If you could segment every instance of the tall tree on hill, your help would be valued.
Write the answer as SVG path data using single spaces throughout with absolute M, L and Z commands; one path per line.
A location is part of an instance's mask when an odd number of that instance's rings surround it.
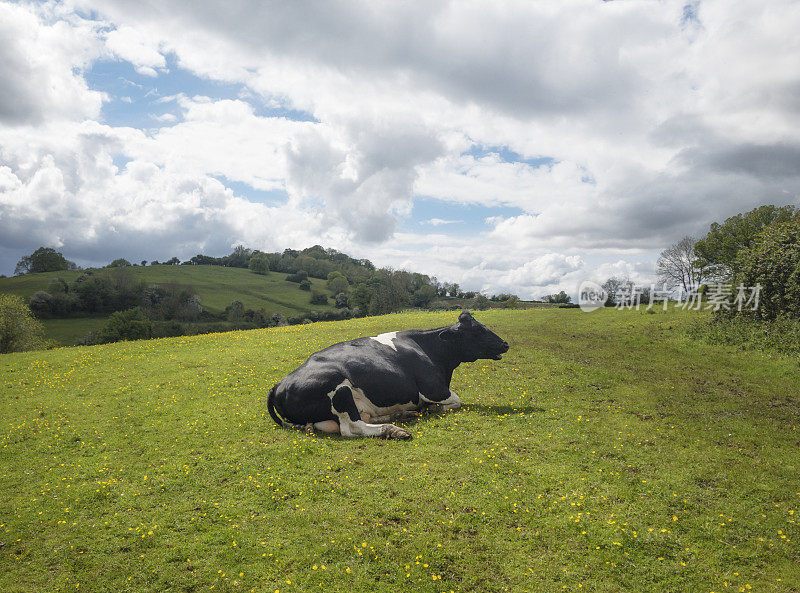
M 73 270 L 78 269 L 76 264 L 64 258 L 63 254 L 50 247 L 40 247 L 31 254 L 23 257 L 16 265 L 15 270 L 15 275 L 20 275 L 28 273 L 37 273 L 54 271 Z

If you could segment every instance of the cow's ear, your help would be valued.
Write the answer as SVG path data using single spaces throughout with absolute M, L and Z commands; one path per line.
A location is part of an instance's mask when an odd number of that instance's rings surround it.
M 442 340 L 447 341 L 451 341 L 455 340 L 458 336 L 458 332 L 450 326 L 441 330 L 438 335 Z
M 469 311 L 464 310 L 459 316 L 458 321 L 462 324 L 466 326 L 471 326 L 474 320 L 472 316 Z

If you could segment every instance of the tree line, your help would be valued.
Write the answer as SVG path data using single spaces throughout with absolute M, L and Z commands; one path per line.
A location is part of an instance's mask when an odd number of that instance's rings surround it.
M 309 310 L 287 317 L 279 313 L 245 308 L 240 301 L 233 301 L 222 313 L 214 314 L 204 309 L 194 287 L 175 283 L 155 285 L 136 280 L 127 268 L 148 265 L 146 259 L 134 264 L 123 258 L 115 259 L 104 268 L 81 269 L 53 248 L 42 247 L 21 259 L 15 270 L 17 275 L 80 269 L 81 274 L 71 282 L 59 277 L 51 280 L 46 290 L 37 291 L 29 300 L 30 309 L 37 318 L 63 318 L 88 315 L 111 314 L 105 327 L 86 336 L 82 343 L 90 344 L 129 339 L 164 337 L 237 329 L 247 329 L 384 314 L 411 307 L 435 309 L 468 307 L 481 310 L 494 306 L 517 307 L 520 301 L 515 295 L 503 294 L 489 297 L 473 291 L 462 291 L 457 283 L 444 283 L 420 273 L 376 267 L 368 259 L 356 259 L 338 251 L 317 245 L 301 250 L 287 249 L 281 252 L 263 252 L 239 246 L 226 256 L 218 257 L 199 254 L 184 262 L 174 256 L 162 263 L 154 259 L 149 265 L 210 265 L 248 269 L 255 274 L 286 273 L 285 280 L 297 284 L 298 289 L 309 293 Z M 326 291 L 311 283 L 311 277 L 323 280 Z
M 657 273 L 660 281 L 668 287 L 686 292 L 698 290 L 703 294 L 715 285 L 729 287 L 732 296 L 738 287 L 759 287 L 759 307 L 740 310 L 729 303 L 718 311 L 719 315 L 748 317 L 769 321 L 783 317 L 800 321 L 800 209 L 792 205 L 781 206 L 765 205 L 746 212 L 737 214 L 720 223 L 712 223 L 707 234 L 699 239 L 686 236 L 662 252 L 657 263 Z

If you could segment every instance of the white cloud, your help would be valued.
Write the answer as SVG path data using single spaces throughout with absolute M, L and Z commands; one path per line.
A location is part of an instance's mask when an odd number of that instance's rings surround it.
M 122 26 L 105 34 L 106 48 L 118 58 L 130 62 L 140 74 L 155 77 L 159 71 L 166 71 L 166 59 L 159 49 L 159 41 L 141 30 L 137 30 L 128 26 Z
M 94 24 L 75 18 L 68 20 L 53 20 L 55 16 L 47 6 L 35 8 L 0 2 L 0 102 L 0 125 L 34 124 L 58 118 L 78 119 L 98 117 L 103 94 L 89 90 L 79 71 L 100 54 L 102 47 L 98 39 Z
M 132 245 L 142 238 L 161 251 L 220 248 L 237 239 L 254 245 L 282 247 L 321 243 L 392 265 L 407 265 L 474 288 L 519 291 L 534 297 L 577 282 L 578 276 L 616 273 L 645 278 L 657 251 L 684 234 L 702 232 L 710 222 L 762 203 L 797 203 L 800 195 L 800 109 L 796 100 L 800 86 L 800 6 L 787 0 L 762 3 L 701 2 L 695 19 L 683 20 L 684 2 L 603 2 L 403 3 L 376 7 L 348 1 L 324 9 L 301 2 L 273 5 L 234 1 L 221 11 L 216 3 L 179 1 L 165 3 L 77 0 L 80 14 L 99 14 L 100 21 L 87 21 L 62 4 L 0 5 L 0 136 L 0 224 L 5 224 L 2 248 L 50 239 L 68 245 Z M 208 79 L 243 84 L 238 100 L 215 100 L 182 93 L 160 99 L 171 104 L 156 130 L 143 131 L 81 122 L 99 119 L 103 95 L 88 89 L 80 73 L 99 55 L 129 61 L 141 74 L 165 76 L 170 53 L 180 67 Z M 396 232 L 417 194 L 459 204 L 518 207 L 519 216 L 490 218 L 487 232 L 457 238 L 443 219 L 431 219 L 436 234 L 410 235 Z M 223 186 L 219 180 L 244 182 L 259 190 L 287 190 L 290 202 L 277 208 L 249 202 Z M 306 110 L 316 120 L 305 122 L 258 115 L 255 104 Z M 498 152 L 469 153 L 472 147 L 507 147 L 527 159 L 552 158 L 541 166 L 504 161 Z M 116 154 L 133 160 L 120 172 L 112 163 Z M 187 228 L 186 238 L 167 232 L 164 223 Z M 86 228 L 93 238 L 80 242 Z

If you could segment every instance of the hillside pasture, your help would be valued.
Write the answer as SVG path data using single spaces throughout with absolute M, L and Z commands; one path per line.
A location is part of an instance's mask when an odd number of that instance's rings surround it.
M 409 313 L 328 323 L 0 356 L 0 591 L 545 591 L 796 591 L 800 580 L 800 480 L 798 473 L 800 402 L 797 358 L 740 352 L 687 339 L 684 329 L 697 315 L 689 312 L 537 310 L 476 312 L 476 317 L 509 341 L 511 348 L 501 361 L 480 361 L 459 367 L 452 383 L 466 407 L 408 424 L 415 439 L 403 442 L 310 435 L 274 426 L 265 409 L 268 389 L 313 352 L 338 341 L 404 328 L 430 328 L 452 323 L 454 313 Z
M 234 300 L 240 300 L 246 309 L 263 309 L 269 314 L 277 312 L 287 316 L 295 316 L 311 310 L 323 311 L 334 309 L 332 305 L 310 305 L 310 291 L 299 290 L 297 283 L 285 281 L 286 273 L 270 272 L 264 275 L 256 274 L 246 269 L 217 266 L 175 266 L 162 264 L 153 266 L 133 266 L 122 268 L 94 270 L 98 274 L 127 273 L 133 280 L 158 285 L 178 284 L 192 286 L 197 292 L 205 310 L 218 315 Z M 28 300 L 36 291 L 46 291 L 51 281 L 60 277 L 72 283 L 83 271 L 63 271 L 29 274 L 8 278 L 0 278 L 0 293 L 16 294 Z M 43 320 L 47 337 L 63 345 L 72 345 L 89 332 L 101 328 L 105 320 L 95 316 Z M 327 294 L 326 282 L 320 279 L 310 278 L 313 287 Z

